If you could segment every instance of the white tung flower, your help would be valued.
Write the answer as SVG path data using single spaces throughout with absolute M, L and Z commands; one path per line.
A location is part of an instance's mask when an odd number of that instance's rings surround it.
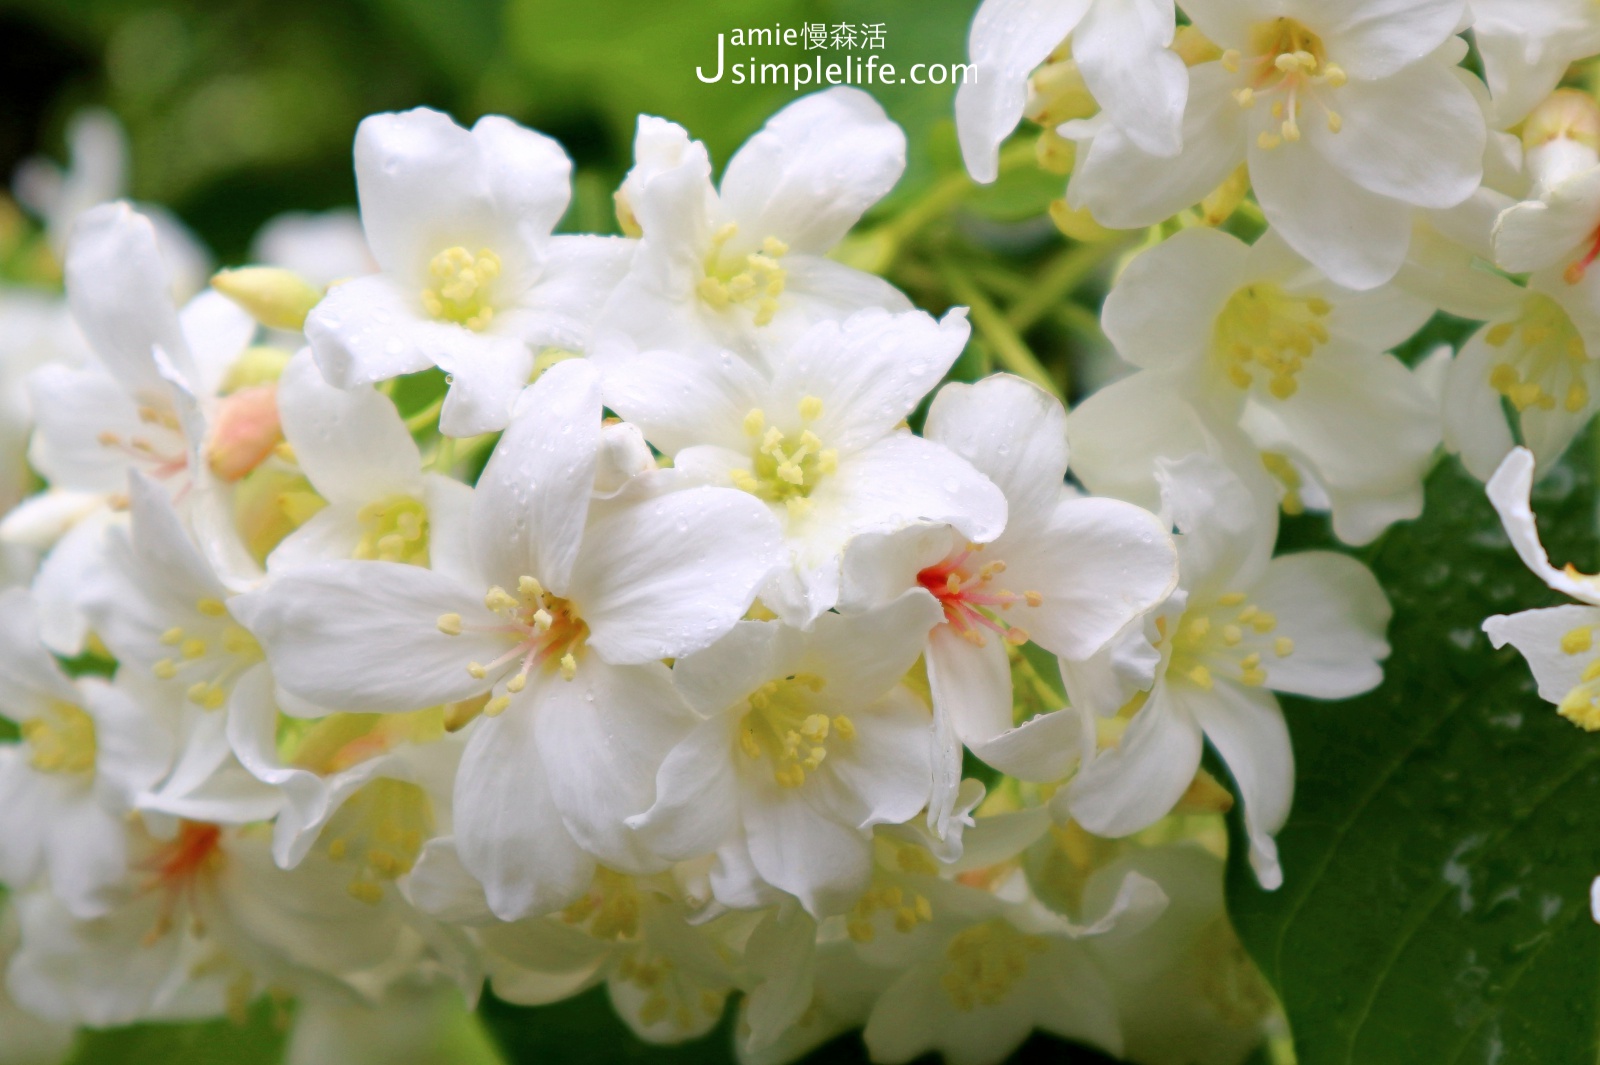
M 143 705 L 127 692 L 96 678 L 69 680 L 37 637 L 35 609 L 26 590 L 12 589 L 0 595 L 0 713 L 20 726 L 21 743 L 0 746 L 0 873 L 0 880 L 20 890 L 42 883 L 77 917 L 97 917 L 111 906 L 113 889 L 125 874 L 126 854 L 123 820 L 138 797 L 166 774 L 174 754 L 173 722 L 165 720 L 158 707 Z
M 1529 199 L 1509 207 L 1498 216 L 1493 233 L 1495 263 L 1512 273 L 1525 273 L 1559 266 L 1567 284 L 1579 284 L 1600 253 L 1600 105 L 1583 91 L 1560 90 L 1540 103 L 1526 121 L 1521 137 L 1526 150 L 1526 168 L 1532 185 Z
M 956 118 L 965 164 L 976 180 L 989 183 L 997 177 L 998 147 L 1021 120 L 1028 101 L 1028 76 L 1070 36 L 1071 53 L 1091 93 L 1114 124 L 1141 150 L 1165 158 L 1177 155 L 1182 143 L 1181 125 L 1188 88 L 1188 72 L 1181 58 L 1169 50 L 1176 31 L 1173 0 L 985 0 L 974 17 L 968 45 L 975 76 L 961 84 L 956 97 Z
M 648 877 L 627 876 L 601 867 L 586 891 L 560 913 L 513 923 L 480 926 L 476 932 L 496 997 L 520 1005 L 542 1005 L 575 995 L 587 987 L 604 983 L 612 1007 L 639 1039 L 656 1044 L 674 1044 L 702 1037 L 719 1023 L 739 973 L 735 951 L 751 923 L 748 914 L 696 914 L 674 870 Z
M 303 475 L 327 505 L 286 537 L 266 560 L 269 572 L 281 572 L 312 561 L 328 559 L 377 559 L 426 565 L 437 555 L 439 569 L 460 569 L 465 563 L 471 489 L 453 478 L 424 471 L 420 451 L 391 400 L 367 385 L 341 390 L 325 382 L 307 350 L 292 358 L 278 383 L 278 408 L 284 436 Z
M 308 863 L 289 873 L 272 864 L 265 826 L 235 828 L 190 821 L 175 822 L 158 833 L 136 819 L 126 824 L 128 859 L 117 907 L 92 920 L 77 920 L 46 892 L 30 892 L 15 899 L 23 942 L 10 963 L 8 984 L 15 1001 L 44 1018 L 95 1027 L 164 1020 L 197 1020 L 244 1010 L 267 987 L 312 990 L 324 995 L 353 994 L 355 988 L 334 986 L 328 978 L 357 977 L 368 987 L 381 982 L 392 958 L 406 967 L 418 960 L 425 945 L 406 929 L 409 916 L 401 906 L 371 907 L 347 893 L 342 871 L 331 862 Z
M 1600 275 L 1590 275 L 1572 284 L 1557 267 L 1533 273 L 1525 288 L 1481 271 L 1476 314 L 1489 322 L 1469 339 L 1449 366 L 1444 389 L 1444 440 L 1474 476 L 1487 481 L 1515 444 L 1507 415 L 1515 422 L 1520 438 L 1542 465 L 1555 463 L 1591 418 L 1600 401 L 1600 317 L 1594 295 L 1600 288 Z
M 1092 950 L 1094 939 L 1120 931 L 1126 934 L 1151 922 L 1165 906 L 1165 895 L 1155 883 L 1136 873 L 1128 873 L 1107 905 L 1087 925 L 1076 925 L 1040 905 L 1022 884 L 999 885 L 991 892 L 932 878 L 923 886 L 930 901 L 931 920 L 912 930 L 884 961 L 892 959 L 898 974 L 874 1004 L 862 1035 L 873 1060 L 896 1065 L 937 1050 L 951 1065 L 993 1065 L 1003 1060 L 1036 1029 L 1089 1044 L 1115 1055 L 1121 1052 L 1124 1038 L 1112 989 Z M 1021 882 L 1023 873 L 1015 870 L 1009 879 Z
M 825 614 L 808 633 L 774 622 L 743 622 L 717 644 L 674 665 L 677 689 L 704 719 L 666 757 L 657 776 L 655 805 L 631 821 L 661 856 L 679 861 L 714 852 L 719 856 L 710 880 L 720 902 L 738 906 L 761 896 L 761 882 L 796 896 L 814 916 L 843 911 L 865 890 L 872 863 L 872 826 L 906 821 L 923 809 L 930 793 L 928 709 L 899 682 L 921 654 L 924 634 L 939 618 L 938 602 L 918 588 L 878 611 L 851 616 Z
M 1590 57 L 1600 50 L 1600 11 L 1591 0 L 1469 0 L 1473 23 L 1473 34 L 1482 60 L 1487 83 L 1494 101 L 1495 127 L 1511 128 L 1556 86 L 1572 62 Z
M 504 428 L 518 394 L 530 378 L 540 348 L 584 349 L 595 314 L 633 253 L 631 243 L 610 238 L 549 235 L 568 205 L 571 163 L 557 142 L 496 115 L 480 119 L 469 132 L 438 112 L 421 108 L 403 113 L 372 116 L 361 122 L 354 145 L 357 186 L 367 243 L 382 272 L 336 285 L 306 320 L 306 335 L 329 382 L 348 388 L 438 366 L 452 377 L 440 425 L 449 436 L 466 436 Z
M 1594 637 L 1600 626 L 1600 579 L 1580 572 L 1570 564 L 1559 569 L 1551 564 L 1541 542 L 1530 503 L 1536 458 L 1527 448 L 1512 449 L 1489 482 L 1486 490 L 1518 555 L 1531 571 L 1550 587 L 1578 601 L 1574 604 L 1524 611 L 1514 615 L 1497 615 L 1486 620 L 1482 626 L 1496 648 L 1511 644 L 1523 655 L 1534 675 L 1540 697 L 1556 705 L 1561 715 L 1587 731 L 1600 731 L 1600 658 Z
M 1271 558 L 1278 524 L 1226 470 L 1204 455 L 1162 465 L 1164 500 L 1179 531 L 1180 591 L 1143 631 L 1130 630 L 1124 643 L 1078 670 L 1077 686 L 1115 667 L 1145 640 L 1161 655 L 1155 685 L 1119 710 L 1131 718 L 1118 746 L 1100 752 L 1063 792 L 1064 810 L 1092 832 L 1109 837 L 1132 834 L 1166 815 L 1191 783 L 1200 764 L 1202 740 L 1210 741 L 1227 765 L 1243 799 L 1252 865 L 1264 887 L 1275 889 L 1283 880 L 1272 836 L 1288 818 L 1295 769 L 1287 729 L 1274 691 L 1326 699 L 1348 698 L 1374 688 L 1383 679 L 1380 663 L 1390 650 L 1382 637 L 1392 610 L 1375 578 L 1360 562 L 1335 552 L 1311 551 Z M 1114 704 L 1086 707 L 1107 716 L 1120 712 Z M 1116 681 L 1106 678 L 1096 690 L 1114 690 Z
M 1005 502 L 998 490 L 962 458 L 904 428 L 904 421 L 960 354 L 970 331 L 961 310 L 937 322 L 920 310 L 897 314 L 870 308 L 842 322 L 820 321 L 775 355 L 770 375 L 731 355 L 708 361 L 665 351 L 647 352 L 606 366 L 606 404 L 642 429 L 649 442 L 672 458 L 677 469 L 713 484 L 731 485 L 764 501 L 783 527 L 790 558 L 761 592 L 762 602 L 792 624 L 805 626 L 838 603 L 841 553 L 852 538 L 865 532 L 890 531 L 921 522 L 948 524 L 975 542 L 993 539 L 1004 525 Z
M 1535 469 L 1535 456 L 1521 446 L 1511 451 L 1487 484 L 1487 492 L 1518 555 L 1527 567 L 1551 588 L 1578 601 L 1573 604 L 1524 611 L 1511 615 L 1495 615 L 1485 620 L 1482 627 L 1496 649 L 1510 644 L 1523 656 L 1534 676 L 1539 697 L 1557 706 L 1560 715 L 1586 731 L 1600 731 L 1600 649 L 1595 638 L 1600 631 L 1600 577 L 1580 572 L 1571 563 L 1559 568 L 1552 565 L 1540 539 L 1530 501 Z M 1600 924 L 1600 880 L 1597 876 L 1591 887 L 1591 915 Z
M 1438 398 L 1396 358 L 1385 353 L 1411 336 L 1430 316 L 1430 306 L 1393 286 L 1358 294 L 1332 283 L 1269 230 L 1252 247 L 1216 230 L 1198 227 L 1181 232 L 1130 261 L 1107 299 L 1103 315 L 1106 334 L 1139 372 L 1098 391 L 1073 411 L 1067 423 L 1076 473 L 1090 489 L 1156 507 L 1154 460 L 1212 448 L 1247 484 L 1296 511 L 1308 495 L 1324 497 L 1340 539 L 1357 544 L 1371 541 L 1393 522 L 1417 517 L 1423 508 L 1423 483 L 1441 438 Z
M 93 355 L 83 366 L 48 363 L 28 377 L 36 425 L 29 458 L 52 486 L 8 514 L 0 535 L 39 544 L 61 539 L 40 570 L 41 615 L 46 643 L 62 653 L 78 653 L 86 632 L 79 596 L 103 558 L 106 507 L 125 501 L 130 473 L 144 474 L 187 512 L 215 503 L 228 486 L 268 456 L 279 439 L 272 386 L 235 381 L 233 373 L 257 329 L 248 315 L 218 293 L 202 293 L 180 309 L 170 295 L 170 273 L 150 221 L 123 203 L 99 206 L 78 219 L 66 263 L 67 296 L 73 316 Z M 218 534 L 202 541 L 218 560 L 233 558 L 232 536 Z
M 680 657 L 715 642 L 743 613 L 778 558 L 777 534 L 766 507 L 741 493 L 708 487 L 670 491 L 679 481 L 670 471 L 638 477 L 613 498 L 592 501 L 601 437 L 599 384 L 585 361 L 559 362 L 526 391 L 474 494 L 471 516 L 471 569 L 455 572 L 380 561 L 325 562 L 294 568 L 235 606 L 263 643 L 280 685 L 306 700 L 341 711 L 402 712 L 470 700 L 486 700 L 464 755 L 454 797 L 454 827 L 463 863 L 483 882 L 495 914 L 509 920 L 563 906 L 589 885 L 596 855 L 610 865 L 640 872 L 660 867 L 622 822 L 651 805 L 659 760 L 693 722 L 659 659 Z
M 1065 412 L 1060 402 L 1036 386 L 1009 375 L 996 375 L 974 385 L 947 384 L 934 400 L 925 425 L 926 437 L 969 461 L 1005 494 L 1008 514 L 1005 530 L 991 542 L 973 543 L 948 526 L 920 526 L 901 533 L 866 534 L 851 542 L 844 565 L 846 607 L 881 602 L 919 585 L 935 596 L 944 613 L 926 631 L 925 655 L 935 717 L 934 794 L 929 822 L 941 836 L 947 831 L 960 775 L 963 744 L 1002 771 L 1031 780 L 1059 780 L 1078 757 L 1077 718 L 1067 713 L 1045 715 L 1014 728 L 1012 675 L 1007 648 L 1032 641 L 1058 656 L 1080 661 L 1091 657 L 1136 618 L 1165 599 L 1176 585 L 1177 564 L 1171 537 L 1155 515 L 1120 500 L 1084 498 L 1065 483 L 1068 455 Z
M 635 164 L 616 196 L 623 231 L 640 237 L 637 255 L 600 317 L 593 346 L 593 357 L 606 361 L 657 348 L 709 359 L 728 349 L 758 361 L 767 343 L 788 339 L 813 321 L 846 317 L 862 307 L 910 308 L 903 294 L 878 277 L 842 265 L 827 257 L 864 212 L 892 189 L 905 165 L 905 136 L 866 92 L 840 87 L 803 97 L 778 112 L 729 162 L 718 188 L 711 184 L 711 164 L 706 149 L 677 124 L 641 115 L 635 145 Z
M 1393 278 L 1407 254 L 1412 207 L 1443 208 L 1461 203 L 1480 186 L 1485 135 L 1484 115 L 1457 64 L 1466 45 L 1452 36 L 1461 23 L 1465 0 L 1420 0 L 1402 5 L 1386 0 L 1360 0 L 1331 4 L 1318 0 L 1193 0 L 1183 6 L 1197 27 L 1224 50 L 1222 58 L 1192 68 L 1181 152 L 1174 160 L 1148 154 L 1119 128 L 1102 120 L 1070 124 L 1067 131 L 1087 143 L 1068 189 L 1069 202 L 1112 228 L 1140 228 L 1158 223 L 1206 197 L 1243 164 L 1266 218 L 1288 243 L 1342 286 L 1369 290 Z

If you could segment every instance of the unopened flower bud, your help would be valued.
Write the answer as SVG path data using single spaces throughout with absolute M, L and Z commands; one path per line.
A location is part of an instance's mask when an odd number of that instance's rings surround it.
M 324 293 L 295 272 L 275 267 L 255 266 L 219 271 L 211 280 L 212 287 L 238 304 L 263 325 L 269 328 L 298 332 L 302 330 L 307 314 L 321 299 Z

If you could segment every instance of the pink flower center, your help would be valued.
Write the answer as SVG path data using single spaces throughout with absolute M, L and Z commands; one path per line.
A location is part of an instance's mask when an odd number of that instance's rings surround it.
M 1030 608 L 1039 606 L 1043 597 L 1038 591 L 1027 591 L 1019 594 L 997 586 L 996 580 L 1007 568 L 1001 559 L 977 565 L 971 557 L 981 551 L 981 546 L 969 544 L 937 564 L 923 569 L 917 576 L 918 584 L 936 597 L 944 609 L 946 621 L 965 639 L 977 646 L 984 646 L 984 629 L 992 631 L 1015 646 L 1028 642 L 1029 636 L 1024 629 L 1008 623 L 1001 615 L 1020 603 Z

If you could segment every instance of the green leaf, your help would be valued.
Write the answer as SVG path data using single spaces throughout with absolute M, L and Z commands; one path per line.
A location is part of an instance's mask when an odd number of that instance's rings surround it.
M 1513 553 L 1479 484 L 1449 459 L 1430 478 L 1424 517 L 1393 529 L 1369 557 L 1395 608 L 1385 684 L 1371 695 L 1338 704 L 1285 699 L 1300 776 L 1292 818 L 1279 837 L 1286 884 L 1277 893 L 1262 893 L 1237 855 L 1230 869 L 1230 907 L 1242 938 L 1280 994 L 1293 1029 L 1300 1065 L 1487 1062 L 1509 1065 L 1594 1061 L 1600 1041 L 1600 936 L 1589 917 L 1588 890 L 1600 864 L 1600 739 L 1578 730 L 1537 697 L 1527 666 L 1511 648 L 1494 652 L 1479 628 L 1485 617 L 1563 602 L 1527 571 Z M 1596 558 L 1594 477 L 1586 462 L 1571 459 L 1548 476 L 1533 500 L 1554 559 L 1586 565 Z
M 285 1043 L 285 1025 L 272 1004 L 264 999 L 253 1009 L 245 1025 L 223 1020 L 198 1024 L 150 1024 L 81 1033 L 70 1061 L 72 1065 L 204 1065 L 274 1065 L 281 1060 Z

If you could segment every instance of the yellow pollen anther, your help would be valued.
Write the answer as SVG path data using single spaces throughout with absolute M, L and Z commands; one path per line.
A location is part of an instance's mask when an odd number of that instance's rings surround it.
M 220 600 L 213 598 L 202 598 L 196 602 L 196 610 L 205 617 L 216 618 L 224 616 L 227 612 L 225 604 Z
M 1237 73 L 1241 68 L 1242 55 L 1238 49 L 1229 49 L 1223 52 L 1220 62 L 1224 69 L 1231 73 Z
M 577 666 L 575 656 L 570 651 L 560 658 L 560 671 L 563 679 L 570 681 L 575 677 Z
M 174 627 L 165 631 L 160 638 L 160 642 L 164 645 L 169 646 L 176 646 L 184 640 L 184 630 L 180 627 Z
M 788 245 L 772 235 L 763 239 L 758 250 L 741 255 L 727 250 L 726 246 L 738 233 L 737 223 L 727 223 L 714 234 L 704 262 L 704 273 L 695 286 L 700 298 L 718 312 L 736 306 L 747 306 L 753 309 L 753 324 L 763 326 L 771 322 L 779 307 L 778 298 L 785 291 L 787 275 L 779 260 L 789 251 Z
M 462 619 L 459 613 L 446 613 L 439 616 L 437 620 L 437 627 L 441 633 L 452 636 L 460 635 L 462 631 Z
M 429 262 L 429 275 L 434 285 L 421 293 L 422 304 L 429 314 L 437 319 L 454 322 L 476 331 L 486 328 L 493 319 L 494 311 L 489 298 L 489 290 L 501 271 L 501 262 L 497 255 L 487 248 L 481 249 L 475 256 L 464 247 L 455 246 L 439 253 Z
M 97 759 L 97 732 L 93 718 L 79 706 L 59 700 L 49 700 L 42 715 L 24 720 L 20 724 L 20 732 L 29 749 L 29 762 L 37 770 L 48 773 L 75 774 L 93 773 Z
M 1223 595 L 1218 598 L 1219 605 L 1226 607 L 1230 607 L 1237 606 L 1245 602 L 1246 594 L 1242 592 L 1231 592 Z
M 513 694 L 520 693 L 524 688 L 527 682 L 528 676 L 526 673 L 518 673 L 510 678 L 506 684 L 506 690 Z
M 1503 322 L 1489 328 L 1484 335 L 1488 344 L 1501 350 L 1504 357 L 1490 368 L 1489 386 L 1506 398 L 1520 414 L 1532 409 L 1550 411 L 1561 405 L 1570 413 L 1580 413 L 1589 403 L 1590 395 L 1586 379 L 1589 360 L 1586 345 L 1566 310 L 1554 299 L 1541 293 L 1531 293 L 1525 298 L 1521 317 L 1512 322 Z
M 497 613 L 515 609 L 519 604 L 519 600 L 497 585 L 489 588 L 484 597 L 484 604 L 487 609 Z
M 1037 607 L 1042 605 L 1043 597 L 1041 593 L 1037 591 L 1025 591 L 1023 595 L 1026 605 L 1030 607 Z
M 519 578 L 518 587 L 519 592 L 522 597 L 529 600 L 541 598 L 544 594 L 544 589 L 541 583 L 536 578 L 525 575 Z
M 837 467 L 837 452 L 824 448 L 820 438 L 809 429 L 788 432 L 776 425 L 768 425 L 764 413 L 758 408 L 746 413 L 743 424 L 746 433 L 756 441 L 751 470 L 737 469 L 730 471 L 730 480 L 735 487 L 773 503 L 783 502 L 792 517 L 803 517 L 810 509 L 808 496 L 821 478 L 834 472 Z M 820 416 L 823 403 L 813 395 L 799 401 L 798 411 L 802 424 Z
M 994 1006 L 1004 1000 L 1027 973 L 1030 957 L 1044 953 L 1048 942 L 1041 936 L 1023 934 L 1008 922 L 998 917 L 982 924 L 966 929 L 951 940 L 945 951 L 947 968 L 940 978 L 940 984 L 958 1010 L 968 1013 L 979 1006 Z
M 1224 626 L 1223 633 L 1224 642 L 1231 647 L 1238 644 L 1243 640 L 1243 633 L 1241 629 L 1238 625 L 1231 624 Z
M 1564 634 L 1560 642 L 1561 650 L 1568 655 L 1575 655 L 1590 650 L 1593 644 L 1592 635 L 1592 628 L 1588 626 L 1582 626 L 1571 630 Z
M 509 696 L 503 695 L 490 699 L 483 708 L 483 716 L 491 718 L 497 717 L 508 708 L 511 700 Z
M 484 679 L 487 672 L 486 667 L 482 664 L 475 661 L 468 663 L 467 672 L 476 679 Z
M 1210 361 L 1217 372 L 1237 388 L 1248 389 L 1259 380 L 1276 399 L 1288 399 L 1298 391 L 1297 375 L 1319 346 L 1331 339 L 1325 320 L 1332 312 L 1331 304 L 1318 297 L 1295 295 L 1270 282 L 1258 282 L 1241 288 L 1232 295 L 1214 322 Z M 1286 136 L 1299 136 L 1291 118 L 1284 123 Z
M 194 659 L 202 657 L 207 653 L 207 644 L 203 639 L 191 638 L 183 641 L 179 651 L 185 659 Z
M 1203 689 L 1210 690 L 1213 686 L 1213 679 L 1209 669 L 1203 665 L 1194 665 L 1187 674 L 1188 679 Z
M 1295 645 L 1292 638 L 1285 636 L 1278 636 L 1274 642 L 1274 653 L 1279 657 L 1287 657 L 1293 653 Z
M 158 660 L 152 667 L 152 673 L 159 679 L 168 680 L 174 678 L 177 673 L 177 665 L 171 658 Z

